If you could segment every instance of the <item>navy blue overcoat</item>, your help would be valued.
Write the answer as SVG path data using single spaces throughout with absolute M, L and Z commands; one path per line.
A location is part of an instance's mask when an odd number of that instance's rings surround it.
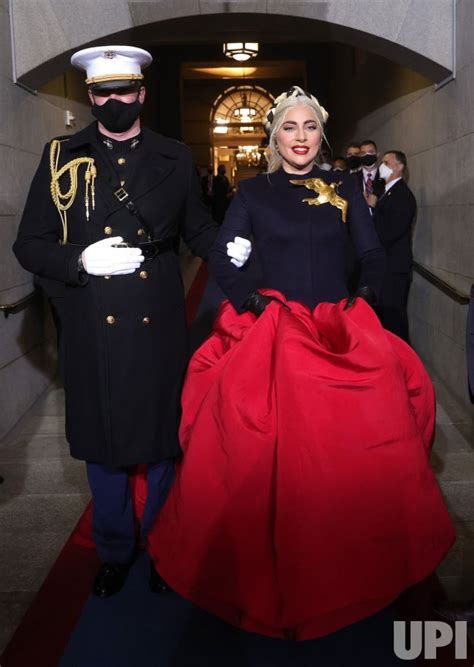
M 310 173 L 300 176 L 286 173 L 282 168 L 271 174 L 264 174 L 241 182 L 209 256 L 210 271 L 239 312 L 250 294 L 258 288 L 271 288 L 281 291 L 288 299 L 303 302 L 312 308 L 320 302 L 336 302 L 348 295 L 347 282 L 348 275 L 347 256 L 348 244 L 352 242 L 361 265 L 360 285 L 368 285 L 378 294 L 380 290 L 385 266 L 385 254 L 377 235 L 365 200 L 351 175 L 314 168 Z M 348 203 L 347 223 L 343 222 L 340 210 L 331 204 L 310 205 L 302 199 L 318 197 L 316 193 L 301 186 L 290 183 L 290 179 L 304 180 L 309 178 L 320 178 L 327 183 L 340 182 L 337 191 Z M 238 269 L 227 260 L 226 244 L 237 236 L 248 238 L 253 236 L 261 267 L 260 276 L 248 269 Z
M 50 194 L 51 178 L 48 143 L 31 186 L 14 250 L 21 264 L 41 279 L 64 285 L 64 305 L 61 317 L 65 351 L 66 434 L 74 457 L 112 466 L 122 466 L 154 462 L 177 455 L 180 451 L 178 437 L 180 387 L 187 361 L 188 350 L 183 287 L 176 253 L 167 252 L 145 262 L 134 274 L 108 277 L 79 274 L 78 258 L 84 246 L 111 236 L 121 236 L 133 246 L 145 238 L 141 222 L 114 195 L 118 178 L 102 155 L 95 123 L 61 142 L 60 166 L 79 157 L 93 157 L 96 163 L 95 208 L 86 220 L 83 166 L 79 170 L 77 195 L 68 213 L 69 241 L 65 246 L 58 243 L 61 233 L 60 219 Z M 189 149 L 181 143 L 144 129 L 139 158 L 130 184 L 125 184 L 145 223 L 156 239 L 182 236 L 195 254 L 205 258 L 216 236 L 217 228 L 201 200 L 199 183 Z M 61 185 L 63 193 L 70 186 L 66 175 Z

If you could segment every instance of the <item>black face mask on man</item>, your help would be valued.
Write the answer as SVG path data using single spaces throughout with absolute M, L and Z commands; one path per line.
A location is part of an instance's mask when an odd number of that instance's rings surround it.
M 361 165 L 361 160 L 359 156 L 357 155 L 347 155 L 345 159 L 347 165 L 350 170 L 358 169 Z
M 376 163 L 377 159 L 377 155 L 367 153 L 361 156 L 360 155 L 361 164 L 367 167 L 373 166 Z
M 115 133 L 120 133 L 124 132 L 130 128 L 138 117 L 140 113 L 142 106 L 138 99 L 131 103 L 126 103 L 116 99 L 110 99 L 103 105 L 92 104 L 92 113 L 97 120 L 109 131 Z

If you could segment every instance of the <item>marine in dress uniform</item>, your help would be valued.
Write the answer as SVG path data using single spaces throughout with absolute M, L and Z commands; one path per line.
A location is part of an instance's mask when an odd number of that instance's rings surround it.
M 175 460 L 180 454 L 178 435 L 180 389 L 188 354 L 183 287 L 176 251 L 180 236 L 199 257 L 206 258 L 218 231 L 200 197 L 200 187 L 188 147 L 140 126 L 139 113 L 145 97 L 142 69 L 153 60 L 148 52 L 134 47 L 110 46 L 84 49 L 73 55 L 71 64 L 85 70 L 95 122 L 71 136 L 60 137 L 47 144 L 30 190 L 13 251 L 22 265 L 42 280 L 53 281 L 65 291 L 61 320 L 64 345 L 64 377 L 66 401 L 66 434 L 73 457 L 86 461 L 93 502 L 93 535 L 102 564 L 94 584 L 94 594 L 105 598 L 121 589 L 137 547 L 133 511 L 129 488 L 129 466 L 147 464 L 148 497 L 141 525 L 142 537 L 146 534 L 173 481 Z M 237 241 L 228 252 L 236 264 L 243 253 Z

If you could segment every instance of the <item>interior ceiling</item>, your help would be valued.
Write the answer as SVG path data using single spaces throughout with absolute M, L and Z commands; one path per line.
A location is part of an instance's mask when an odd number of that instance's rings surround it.
M 333 37 L 333 27 L 323 22 L 293 16 L 279 15 L 232 13 L 233 14 L 202 15 L 176 18 L 141 26 L 135 29 L 140 35 L 141 39 L 151 44 L 180 44 L 184 43 L 193 44 L 212 44 L 218 41 L 224 42 L 231 41 L 242 41 L 282 43 L 293 43 L 297 44 L 306 39 L 312 42 L 317 41 L 331 41 Z
M 296 59 L 300 57 L 302 46 L 312 47 L 337 43 L 347 45 L 380 55 L 412 69 L 437 82 L 446 75 L 446 69 L 437 63 L 394 42 L 385 40 L 378 36 L 344 26 L 306 18 L 287 15 L 231 12 L 222 14 L 205 14 L 172 18 L 121 30 L 82 44 L 81 48 L 113 43 L 130 43 L 152 50 L 167 47 L 177 49 L 207 46 L 215 50 L 215 60 L 223 59 L 222 44 L 227 41 L 255 41 L 260 43 L 263 59 L 269 47 L 273 54 L 267 56 L 267 60 L 272 57 L 278 47 L 282 47 L 286 52 L 278 57 L 282 59 L 289 57 L 288 51 L 294 50 Z M 36 88 L 68 69 L 70 56 L 77 48 L 72 48 L 62 52 L 20 75 L 20 80 L 26 85 Z M 331 61 L 323 57 L 319 64 L 321 68 L 331 69 Z M 201 57 L 197 53 L 196 60 Z
M 305 74 L 305 62 L 296 60 L 294 61 L 273 61 L 269 62 L 261 61 L 257 57 L 241 65 L 237 65 L 236 61 L 229 60 L 229 66 L 224 66 L 220 63 L 202 62 L 196 62 L 184 63 L 182 66 L 182 75 L 183 79 L 236 79 L 245 78 L 246 80 L 261 79 L 303 78 Z

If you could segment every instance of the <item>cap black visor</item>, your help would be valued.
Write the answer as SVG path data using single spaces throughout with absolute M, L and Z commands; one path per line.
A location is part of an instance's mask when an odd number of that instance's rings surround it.
M 109 95 L 115 93 L 124 95 L 125 94 L 136 92 L 143 84 L 143 80 L 113 80 L 109 81 L 106 81 L 90 84 L 89 89 L 95 94 L 102 95 L 100 94 Z

